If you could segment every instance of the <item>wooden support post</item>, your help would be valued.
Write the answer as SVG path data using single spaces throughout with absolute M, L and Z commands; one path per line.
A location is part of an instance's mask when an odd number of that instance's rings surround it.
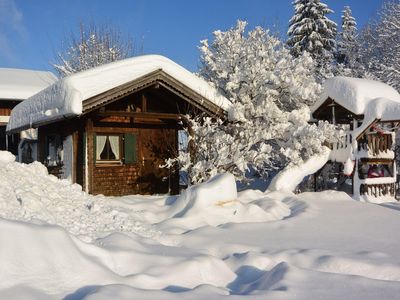
M 372 152 L 372 140 L 371 135 L 368 135 L 367 133 L 367 139 L 368 145 L 367 149 L 368 148 L 367 150 L 371 150 Z
M 91 118 L 88 118 L 86 124 L 86 142 L 87 152 L 86 162 L 87 170 L 85 170 L 87 177 L 86 175 L 87 182 L 85 182 L 87 192 L 92 194 L 94 188 L 93 183 L 93 176 L 94 162 L 93 158 L 95 154 L 94 153 L 94 149 L 93 128 L 93 122 Z
M 72 135 L 73 147 L 73 154 L 72 169 L 72 173 L 71 180 L 72 178 L 72 183 L 76 183 L 77 181 L 77 170 L 78 152 L 78 131 L 74 131 Z
M 142 106 L 142 112 L 147 112 L 147 99 L 144 93 L 141 94 Z

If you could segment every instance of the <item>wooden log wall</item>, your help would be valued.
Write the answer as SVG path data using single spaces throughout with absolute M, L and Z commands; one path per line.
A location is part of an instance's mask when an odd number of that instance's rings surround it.
M 164 159 L 170 157 L 170 146 L 177 152 L 177 129 L 175 123 L 169 124 L 154 124 L 157 120 L 146 119 L 137 124 L 138 119 L 134 120 L 130 117 L 114 116 L 104 118 L 99 114 L 88 120 L 86 128 L 88 136 L 88 146 L 89 190 L 90 194 L 102 194 L 107 196 L 116 195 L 141 194 L 164 193 L 177 193 L 178 190 L 179 178 L 176 179 L 176 174 L 169 174 L 168 169 L 158 167 L 164 163 Z M 130 164 L 99 164 L 94 161 L 93 133 L 100 134 L 120 134 L 131 133 L 136 135 L 137 149 L 137 162 Z
M 93 175 L 93 183 L 94 185 L 92 189 L 93 194 L 103 194 L 107 196 L 117 196 L 133 194 L 140 194 L 139 177 L 139 165 L 119 165 L 117 166 L 111 166 L 95 167 Z

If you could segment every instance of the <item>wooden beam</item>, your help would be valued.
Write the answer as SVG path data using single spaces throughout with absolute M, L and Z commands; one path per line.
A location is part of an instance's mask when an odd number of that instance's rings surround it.
M 78 131 L 74 131 L 72 134 L 73 148 L 73 152 L 72 171 L 72 183 L 76 183 L 77 181 L 77 173 L 78 149 Z
M 197 92 L 191 89 L 160 69 L 141 77 L 126 83 L 83 101 L 83 114 L 86 114 L 100 107 L 118 100 L 129 94 L 136 92 L 152 85 L 158 84 L 166 88 L 186 101 L 190 104 L 196 107 L 212 116 L 217 116 L 222 118 L 226 118 L 226 111 L 211 101 L 198 94 Z
M 101 117 L 111 117 L 109 116 L 124 117 L 136 118 L 145 119 L 154 119 L 167 120 L 165 119 L 172 120 L 182 120 L 183 116 L 179 114 L 165 113 L 160 113 L 138 112 L 134 112 L 114 111 L 103 111 L 105 112 L 100 112 L 94 115 Z
M 142 112 L 147 112 L 147 98 L 145 94 L 143 93 L 141 94 L 142 106 Z
M 373 125 L 381 121 L 379 120 L 381 119 L 375 119 L 372 123 L 363 130 L 356 138 L 357 142 Z
M 386 158 L 362 158 L 360 159 L 362 163 L 376 164 L 383 163 L 381 164 L 386 164 L 393 163 L 394 159 Z

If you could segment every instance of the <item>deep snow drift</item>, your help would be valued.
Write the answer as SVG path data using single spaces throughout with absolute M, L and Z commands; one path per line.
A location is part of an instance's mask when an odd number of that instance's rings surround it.
M 47 175 L 44 167 L 37 163 L 29 165 L 17 164 L 9 153 L 0 152 L 0 287 L 0 299 L 166 299 L 219 299 L 223 298 L 280 299 L 397 299 L 400 291 L 400 242 L 397 237 L 400 224 L 400 206 L 396 203 L 381 206 L 354 201 L 345 194 L 337 192 L 307 193 L 296 196 L 288 192 L 264 193 L 252 190 L 237 193 L 232 176 L 228 174 L 220 175 L 204 184 L 192 187 L 179 197 L 158 196 L 98 197 L 88 196 L 76 186 Z

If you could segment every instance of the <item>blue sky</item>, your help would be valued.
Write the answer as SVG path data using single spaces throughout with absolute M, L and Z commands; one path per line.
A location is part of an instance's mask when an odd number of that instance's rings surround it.
M 54 53 L 61 47 L 62 40 L 72 32 L 77 30 L 79 22 L 111 23 L 120 29 L 123 34 L 129 34 L 137 43 L 142 45 L 146 54 L 162 54 L 193 71 L 197 69 L 199 58 L 199 52 L 197 48 L 200 40 L 212 37 L 212 32 L 218 29 L 225 30 L 235 25 L 237 19 L 247 20 L 250 28 L 259 25 L 270 27 L 276 25 L 280 32 L 286 33 L 288 21 L 293 13 L 292 0 L 134 0 L 37 0 L 33 1 L 25 0 L 0 0 L 0 67 L 23 68 L 45 70 L 53 70 L 50 64 L 54 57 Z M 346 5 L 350 5 L 360 27 L 370 18 L 381 5 L 384 0 L 322 0 L 336 12 L 329 17 L 339 23 L 342 9 Z

